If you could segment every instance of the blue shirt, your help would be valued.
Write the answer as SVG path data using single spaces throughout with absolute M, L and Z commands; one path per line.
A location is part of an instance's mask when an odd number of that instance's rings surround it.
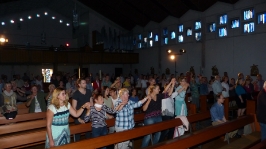
M 133 97 L 132 96 L 128 99 L 134 102 L 138 102 L 139 100 L 139 98 L 137 96 Z
M 92 93 L 93 89 L 93 85 L 92 87 L 91 83 L 87 84 L 86 85 L 86 89 L 89 89 Z
M 210 110 L 212 121 L 223 120 L 224 114 L 224 108 L 223 104 L 218 104 L 216 101 L 215 105 L 214 103 Z
M 208 89 L 208 84 L 207 83 L 204 83 L 200 84 L 200 95 L 208 95 L 209 94 Z
M 133 128 L 135 124 L 134 119 L 134 108 L 137 108 L 141 106 L 142 105 L 142 101 L 134 102 L 130 100 L 129 100 L 127 104 L 125 105 L 124 106 L 120 111 L 117 111 L 115 123 L 115 127 L 119 127 L 124 129 L 126 130 L 131 129 Z M 123 101 L 120 99 L 119 98 L 115 105 L 115 108 Z
M 244 88 L 240 85 L 237 85 L 235 89 L 235 91 L 238 96 L 244 94 L 246 94 L 246 92 Z

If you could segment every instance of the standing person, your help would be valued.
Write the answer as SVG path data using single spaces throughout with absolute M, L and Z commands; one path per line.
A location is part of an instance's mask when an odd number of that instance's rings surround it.
M 145 91 L 147 87 L 147 82 L 148 82 L 145 75 L 141 75 L 141 98 L 145 96 Z
M 116 88 L 118 90 L 122 87 L 122 83 L 120 79 L 120 77 L 117 77 L 113 84 L 112 83 L 111 88 Z
M 47 132 L 46 137 L 45 148 L 49 148 L 51 147 L 58 146 L 70 143 L 70 136 L 69 121 L 68 123 L 69 118 L 69 114 L 70 114 L 75 117 L 79 116 L 83 113 L 85 108 L 89 108 L 90 104 L 88 103 L 84 103 L 79 110 L 75 110 L 70 104 L 68 101 L 68 97 L 66 94 L 65 90 L 61 88 L 56 88 L 53 93 L 52 98 L 51 104 L 49 105 L 47 113 Z
M 109 92 L 112 100 L 113 106 L 115 106 L 117 101 L 118 101 L 119 97 L 118 99 L 117 90 L 117 89 L 113 87 L 114 88 L 110 88 Z
M 149 81 L 149 86 L 152 86 L 156 84 L 156 82 L 154 78 L 150 78 Z M 147 96 L 149 93 L 149 87 L 148 87 L 145 92 Z
M 130 100 L 134 102 L 138 102 L 139 101 L 139 97 L 137 95 L 137 89 L 135 88 L 133 88 L 131 92 Z
M 245 79 L 245 81 L 243 85 L 244 88 L 246 92 L 246 99 L 251 100 L 253 99 L 252 94 L 254 90 L 255 89 L 251 87 L 254 87 L 253 85 L 251 86 L 251 85 L 250 81 L 251 83 L 250 79 Z
M 88 102 L 90 102 L 90 97 L 91 99 L 92 94 L 90 90 L 86 89 L 86 82 L 85 80 L 80 78 L 81 79 L 78 79 L 76 84 L 77 84 L 78 89 L 73 93 L 72 98 L 72 106 L 74 110 L 80 109 L 82 105 L 83 105 Z M 86 108 L 83 113 L 76 119 L 74 120 L 75 124 L 84 124 L 84 117 L 87 111 Z M 80 134 L 75 134 L 74 137 L 75 141 L 79 141 L 80 139 Z M 90 136 L 90 132 L 86 132 L 86 138 L 89 138 Z
M 185 78 L 184 77 L 180 77 L 179 79 L 179 83 L 180 85 L 176 88 L 176 92 L 178 92 L 178 94 L 175 98 L 175 115 L 178 116 L 182 115 L 183 116 L 187 116 L 187 107 L 185 101 L 186 91 L 189 86 L 189 84 L 187 83 Z
M 262 79 L 262 75 L 260 74 L 257 75 L 257 80 L 260 92 L 263 88 L 264 80 Z
M 220 76 L 218 75 L 215 76 L 215 81 L 213 82 L 212 87 L 214 95 L 214 99 L 216 99 L 216 95 L 222 93 L 223 89 L 223 88 L 220 81 Z
M 101 84 L 102 89 L 103 91 L 103 87 L 106 86 L 109 88 L 111 87 L 112 83 L 111 83 L 109 75 L 106 75 L 104 80 L 103 80 Z
M 246 92 L 242 85 L 243 85 L 244 81 L 243 83 L 243 79 L 238 79 L 236 83 L 236 87 L 235 89 L 237 97 L 236 101 L 238 108 L 238 117 L 243 115 L 245 111 L 246 107 Z
M 196 81 L 194 75 L 192 78 L 191 76 L 190 83 L 190 88 L 192 100 L 192 103 L 196 105 L 197 109 L 197 111 L 198 111 L 200 107 L 199 98 L 200 95 L 199 94 L 198 85 Z
M 92 135 L 93 139 L 95 137 L 102 136 L 107 134 L 107 125 L 105 121 L 106 117 L 106 113 L 113 114 L 118 110 L 121 110 L 123 106 L 123 103 L 121 103 L 114 109 L 110 108 L 104 104 L 104 100 L 102 95 L 101 94 L 97 94 L 93 100 L 94 105 L 90 107 L 91 108 L 87 110 L 87 113 L 85 117 L 84 116 L 84 121 L 87 122 L 90 120 L 92 123 Z
M 232 97 L 236 96 L 235 89 L 235 79 L 233 78 L 230 79 L 229 90 L 229 96 Z
M 228 77 L 226 76 L 225 75 L 222 79 L 222 83 L 221 84 L 223 88 L 222 93 L 223 97 L 225 98 L 229 97 L 229 90 Z
M 54 84 L 51 84 L 48 86 L 49 92 L 46 96 L 45 98 L 47 101 L 47 108 L 48 108 L 50 104 L 52 99 L 52 95 L 55 88 Z
M 45 96 L 43 92 L 38 91 L 38 87 L 35 85 L 34 84 L 31 88 L 31 90 L 32 94 L 27 97 L 26 106 L 29 107 L 29 113 L 47 112 L 45 111 L 47 111 L 47 107 L 45 101 Z
M 93 83 L 93 90 L 99 89 L 97 90 L 100 91 L 101 89 L 101 83 L 98 76 L 97 77 L 96 75 L 95 80 Z
M 209 93 L 208 89 L 208 85 L 207 78 L 206 77 L 202 77 L 200 80 L 200 95 L 208 95 Z
M 144 113 L 145 111 L 144 121 L 144 125 L 148 125 L 157 123 L 162 121 L 162 111 L 161 113 L 162 99 L 164 98 L 163 94 L 159 94 L 160 89 L 159 85 L 150 85 L 148 89 L 148 97 L 149 97 L 147 101 L 144 105 L 143 108 Z M 142 145 L 141 147 L 143 148 L 147 147 L 151 138 L 151 135 L 148 135 L 143 138 Z M 154 144 L 158 143 L 158 142 L 160 138 L 161 132 L 156 132 L 153 137 L 152 142 Z
M 265 120 L 266 116 L 266 107 L 265 109 L 266 105 L 266 82 L 264 82 L 263 87 L 263 91 L 262 89 L 258 95 L 257 100 L 257 107 L 256 116 L 258 121 L 260 125 L 261 131 L 261 141 L 262 141 L 266 140 L 266 118 Z
M 123 107 L 121 110 L 117 111 L 115 123 L 115 128 L 116 132 L 119 132 L 132 129 L 132 127 L 133 129 L 135 124 L 134 119 L 134 108 L 137 108 L 141 106 L 147 99 L 148 98 L 145 98 L 137 102 L 136 103 L 129 100 L 129 92 L 126 88 L 122 88 L 119 92 L 119 99 L 116 104 L 115 107 L 115 108 L 119 106 L 122 102 L 124 106 Z M 115 145 L 115 149 L 127 149 L 129 145 L 129 141 L 124 141 L 126 142 L 122 142 Z
M 174 99 L 177 95 L 177 92 L 175 92 L 173 93 L 174 88 L 176 83 L 176 79 L 174 78 L 172 78 L 170 83 L 169 84 L 165 84 L 164 89 L 164 91 L 162 93 L 164 97 L 162 101 L 162 121 L 171 120 L 169 119 L 174 119 Z M 172 139 L 173 137 L 174 132 L 174 128 L 170 128 L 170 129 L 163 130 L 161 133 L 160 140 L 158 141 L 163 142 L 167 136 L 167 139 Z
M 90 77 L 86 77 L 86 89 L 89 89 L 92 93 L 93 91 L 93 86 L 91 82 Z

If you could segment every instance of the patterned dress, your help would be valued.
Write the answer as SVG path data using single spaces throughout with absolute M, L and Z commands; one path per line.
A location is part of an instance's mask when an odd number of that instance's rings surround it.
M 185 101 L 186 91 L 181 91 L 175 98 L 175 115 L 178 116 L 182 115 L 183 116 L 187 116 L 187 107 Z M 181 85 L 177 87 L 176 90 L 177 91 L 183 87 Z
M 57 110 L 53 104 L 49 105 L 48 109 L 52 111 L 54 114 L 54 115 L 51 127 L 53 140 L 54 140 L 54 145 L 57 146 L 58 146 L 70 143 L 70 137 L 69 120 L 69 113 L 70 103 L 68 103 L 68 106 L 63 106 L 58 109 Z M 50 148 L 48 135 L 46 133 L 46 139 L 45 148 Z

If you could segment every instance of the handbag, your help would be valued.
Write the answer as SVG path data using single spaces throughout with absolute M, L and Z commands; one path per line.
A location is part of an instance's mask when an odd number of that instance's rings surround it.
M 17 113 L 17 108 L 9 105 L 5 105 L 1 107 L 1 112 L 5 117 L 7 120 L 14 119 L 16 117 Z
M 183 126 L 176 126 L 174 132 L 173 138 L 174 138 L 184 135 L 184 133 L 185 131 Z

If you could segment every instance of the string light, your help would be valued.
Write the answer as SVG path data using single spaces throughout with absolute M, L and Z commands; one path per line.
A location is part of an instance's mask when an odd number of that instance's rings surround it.
M 53 19 L 55 19 L 54 15 L 52 18 Z
M 58 21 L 61 23 L 63 23 L 63 20 Z
M 66 26 L 70 26 L 70 24 L 68 23 L 66 23 Z
M 1 22 L 2 25 L 5 25 L 5 22 Z

